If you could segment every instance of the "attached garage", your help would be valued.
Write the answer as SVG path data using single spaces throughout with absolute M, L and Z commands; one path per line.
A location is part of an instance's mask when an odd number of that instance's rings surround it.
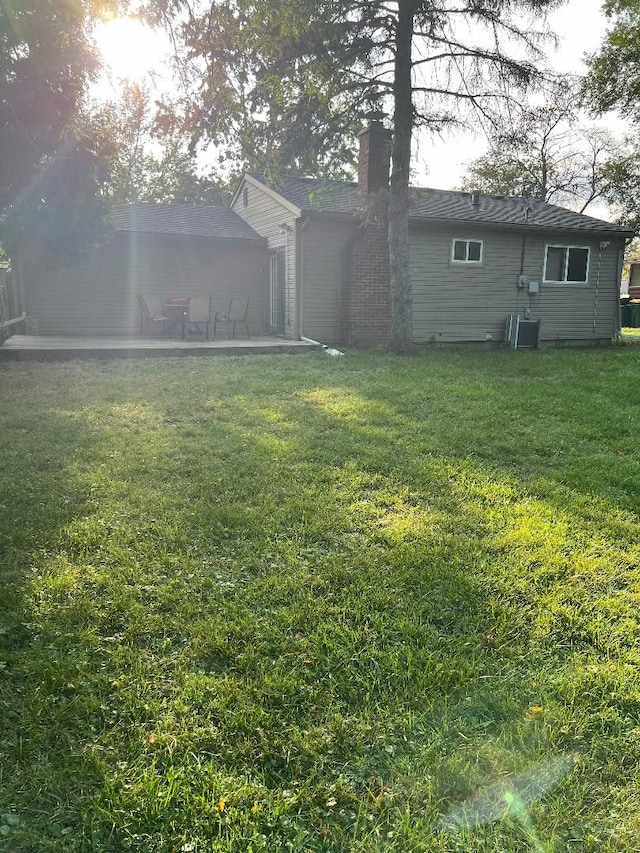
M 38 321 L 40 333 L 49 335 L 130 336 L 138 333 L 141 324 L 137 296 L 142 295 L 153 312 L 159 312 L 166 300 L 182 296 L 212 296 L 214 311 L 226 311 L 232 296 L 249 296 L 249 322 L 253 332 L 258 335 L 264 331 L 267 307 L 268 275 L 265 241 L 229 208 L 175 205 L 133 204 L 116 206 L 112 212 L 113 234 L 103 245 L 91 251 L 84 260 L 74 266 L 61 266 L 32 246 L 23 251 L 14 266 L 17 270 L 22 297 L 27 313 Z

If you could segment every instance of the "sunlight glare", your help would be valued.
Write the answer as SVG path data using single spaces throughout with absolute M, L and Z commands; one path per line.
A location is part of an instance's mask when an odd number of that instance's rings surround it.
M 135 83 L 139 83 L 156 70 L 160 71 L 166 63 L 168 51 L 168 42 L 163 33 L 155 31 L 138 20 L 132 18 L 116 17 L 100 24 L 96 30 L 96 40 L 104 63 L 116 79 L 124 78 Z

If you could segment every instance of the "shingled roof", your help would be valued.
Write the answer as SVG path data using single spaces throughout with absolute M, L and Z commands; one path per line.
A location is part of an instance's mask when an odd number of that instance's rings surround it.
M 478 193 L 476 205 L 472 200 L 472 193 L 438 190 L 425 188 L 411 190 L 411 216 L 416 219 L 473 222 L 481 224 L 529 227 L 534 229 L 606 232 L 618 234 L 633 234 L 618 225 L 532 198 L 489 195 Z
M 314 211 L 319 212 L 344 213 L 351 214 L 357 212 L 359 204 L 358 188 L 356 183 L 336 180 L 317 179 L 293 176 L 284 176 L 281 183 L 271 185 L 271 189 L 304 212 Z M 255 174 L 251 176 L 264 184 L 270 186 L 262 175 Z
M 182 204 L 133 203 L 113 206 L 111 213 L 112 224 L 116 231 L 180 235 L 185 236 L 229 239 L 256 240 L 263 239 L 244 220 L 228 207 L 216 206 L 201 206 Z
M 428 188 L 410 188 L 410 217 L 414 220 L 449 222 L 462 222 L 539 230 L 551 230 L 593 232 L 632 236 L 633 232 L 623 229 L 618 225 L 531 198 L 477 194 L 477 204 L 472 204 L 472 193 Z M 316 212 L 350 214 L 357 212 L 359 204 L 357 183 L 286 176 L 281 183 L 271 188 L 304 213 Z M 263 176 L 253 175 L 255 179 L 267 184 Z

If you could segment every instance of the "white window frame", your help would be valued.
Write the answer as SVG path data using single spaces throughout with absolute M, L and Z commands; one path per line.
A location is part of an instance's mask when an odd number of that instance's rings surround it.
M 452 238 L 450 261 L 455 264 L 468 265 L 481 265 L 484 260 L 484 241 L 476 238 L 459 238 Z M 473 259 L 469 259 L 469 243 L 475 243 L 480 245 L 480 258 L 477 260 Z M 458 259 L 454 257 L 455 253 L 455 247 L 456 243 L 462 243 L 466 244 L 465 251 L 465 259 Z
M 591 254 L 591 250 L 589 246 L 579 245 L 557 244 L 547 244 L 545 248 L 543 274 L 543 282 L 546 284 L 556 284 L 564 286 L 583 286 L 588 285 L 589 277 Z M 580 281 L 570 280 L 566 279 L 569 263 L 569 254 L 571 249 L 586 250 L 587 254 L 585 275 L 585 279 Z M 563 274 L 564 278 L 560 280 L 547 278 L 547 271 L 548 253 L 549 249 L 561 249 L 565 250 L 565 261 Z

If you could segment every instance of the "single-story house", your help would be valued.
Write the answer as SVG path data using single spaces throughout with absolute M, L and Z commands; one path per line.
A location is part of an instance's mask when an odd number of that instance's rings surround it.
M 169 295 L 213 295 L 215 311 L 225 309 L 232 293 L 251 296 L 251 328 L 293 339 L 309 338 L 326 343 L 349 345 L 379 345 L 389 341 L 391 319 L 386 199 L 389 176 L 389 135 L 380 122 L 372 122 L 361 136 L 357 183 L 289 176 L 272 185 L 260 174 L 245 174 L 228 208 L 151 205 L 118 206 L 114 211 L 114 238 L 79 266 L 68 269 L 47 267 L 35 251 L 21 260 L 20 275 L 27 314 L 39 319 L 41 333 L 132 334 L 136 329 L 136 293 L 144 293 L 157 307 Z M 509 334 L 509 317 L 535 326 L 534 340 L 544 344 L 610 342 L 619 331 L 619 288 L 625 243 L 633 234 L 613 224 L 536 200 L 414 187 L 410 203 L 410 256 L 413 296 L 413 338 L 415 343 L 504 341 Z
M 586 343 L 611 341 L 619 329 L 619 287 L 625 242 L 633 234 L 612 224 L 530 198 L 513 198 L 474 193 L 415 188 L 411 190 L 410 227 L 410 253 L 413 299 L 413 338 L 416 343 L 504 340 L 509 315 L 540 322 L 541 343 Z M 361 136 L 358 183 L 286 177 L 274 188 L 259 175 L 244 175 L 230 206 L 267 240 L 270 260 L 271 325 L 284 334 L 347 344 L 373 344 L 387 341 L 390 329 L 389 273 L 384 208 L 366 203 L 388 185 L 388 136 L 381 124 L 373 122 Z

